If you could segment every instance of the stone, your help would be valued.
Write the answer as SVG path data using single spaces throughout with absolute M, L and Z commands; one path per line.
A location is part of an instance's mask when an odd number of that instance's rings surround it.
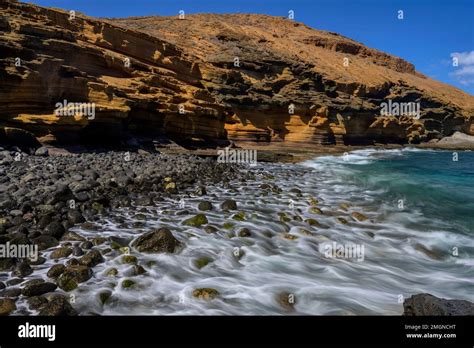
M 237 210 L 237 205 L 236 201 L 231 199 L 226 199 L 221 205 L 221 209 L 224 210 Z
M 80 264 L 90 267 L 94 267 L 100 263 L 104 262 L 104 260 L 101 254 L 98 250 L 91 250 L 79 259 Z
M 219 297 L 219 293 L 216 289 L 210 288 L 200 288 L 193 290 L 193 294 L 192 292 L 193 297 L 200 299 L 206 300 L 210 300 L 215 299 L 218 295 Z
M 56 249 L 51 252 L 50 257 L 53 259 L 58 259 L 67 257 L 72 254 L 72 249 L 68 247 L 61 247 Z
M 212 203 L 208 201 L 201 201 L 198 205 L 198 209 L 201 211 L 209 211 L 213 209 Z
M 160 228 L 160 229 L 143 234 L 132 242 L 132 247 L 136 248 L 139 252 L 160 253 L 173 253 L 180 243 L 172 234 L 168 229 L 164 228 Z
M 368 220 L 368 217 L 361 213 L 357 212 L 352 212 L 351 216 L 358 221 L 360 221 L 360 222 Z
M 48 270 L 47 275 L 50 278 L 55 279 L 61 275 L 64 271 L 66 267 L 64 265 L 60 264 L 55 264 L 57 265 L 54 265 Z
M 42 306 L 39 312 L 39 316 L 74 316 L 78 314 L 67 300 L 65 296 L 56 295 L 52 298 L 46 304 Z
M 0 316 L 6 316 L 10 314 L 17 309 L 14 301 L 12 299 L 8 298 L 0 298 Z
M 184 222 L 183 220 L 183 225 L 195 227 L 199 227 L 204 224 L 207 224 L 208 222 L 206 215 L 202 214 L 198 214 L 193 217 L 185 220 Z
M 404 310 L 403 315 L 408 316 L 462 316 L 466 315 L 470 316 L 474 316 L 474 303 L 464 300 L 450 300 L 436 297 L 430 294 L 424 293 L 426 294 L 416 294 L 404 300 L 403 306 Z
M 22 295 L 27 297 L 36 296 L 42 295 L 53 291 L 56 290 L 57 286 L 56 284 L 48 282 L 41 282 L 43 283 L 35 284 L 30 284 L 25 286 L 22 290 Z

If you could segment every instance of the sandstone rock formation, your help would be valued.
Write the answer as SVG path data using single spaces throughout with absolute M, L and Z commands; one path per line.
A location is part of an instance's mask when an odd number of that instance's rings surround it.
M 474 135 L 474 98 L 458 89 L 421 75 L 412 64 L 334 33 L 316 30 L 288 19 L 261 15 L 216 15 L 210 14 L 188 15 L 183 20 L 177 17 L 146 17 L 119 19 L 95 19 L 76 13 L 74 18 L 66 11 L 19 3 L 10 0 L 0 4 L 0 51 L 5 52 L 0 59 L 0 126 L 23 128 L 44 140 L 77 141 L 99 141 L 123 139 L 136 134 L 152 136 L 165 135 L 170 138 L 209 144 L 226 144 L 227 140 L 290 144 L 356 144 L 424 142 L 449 136 L 456 131 Z M 389 100 L 400 102 L 420 102 L 420 119 L 409 116 L 380 116 L 381 104 Z M 95 104 L 96 116 L 92 118 L 80 113 L 69 116 L 55 115 L 56 103 L 63 101 Z

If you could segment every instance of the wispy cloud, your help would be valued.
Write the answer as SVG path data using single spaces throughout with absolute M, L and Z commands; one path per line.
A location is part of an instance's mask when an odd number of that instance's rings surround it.
M 461 52 L 457 52 L 451 53 L 451 57 L 453 61 L 457 60 L 457 66 L 454 67 L 455 71 L 450 74 L 452 76 L 462 84 L 467 85 L 474 84 L 474 49 L 473 51 Z

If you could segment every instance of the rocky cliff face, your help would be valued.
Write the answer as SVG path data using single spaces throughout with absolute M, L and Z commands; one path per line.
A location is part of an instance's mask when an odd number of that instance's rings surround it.
M 259 142 L 279 142 L 290 144 L 358 144 L 423 142 L 453 134 L 455 130 L 474 135 L 474 97 L 455 88 L 428 78 L 418 73 L 412 64 L 339 35 L 314 29 L 287 19 L 260 15 L 186 15 L 185 19 L 174 17 L 147 17 L 120 19 L 94 19 L 78 14 L 73 18 L 65 11 L 7 1 L 0 4 L 0 50 L 5 53 L 0 58 L 0 121 L 3 126 L 23 128 L 32 132 L 43 140 L 59 140 L 63 141 L 125 139 L 132 134 L 165 135 L 172 138 L 225 144 L 227 140 Z M 381 116 L 381 104 L 390 101 L 402 103 L 414 102 L 420 104 L 420 117 L 404 116 Z M 71 116 L 56 116 L 57 103 L 64 101 L 95 104 L 95 118 L 77 112 Z

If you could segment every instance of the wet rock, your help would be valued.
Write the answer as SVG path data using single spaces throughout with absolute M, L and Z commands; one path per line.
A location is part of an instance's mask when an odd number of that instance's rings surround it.
M 122 256 L 121 262 L 125 264 L 136 264 L 138 261 L 136 257 L 131 255 L 126 255 Z
M 65 232 L 65 228 L 64 227 L 61 223 L 57 221 L 54 221 L 47 225 L 43 232 L 44 236 L 45 235 L 51 236 L 57 239 L 59 239 L 63 236 Z
M 62 241 L 86 241 L 86 238 L 83 237 L 74 232 L 69 231 L 65 233 L 61 238 Z
M 204 231 L 209 234 L 212 234 L 217 232 L 218 230 L 217 228 L 211 225 L 208 225 L 204 227 Z
M 65 296 L 56 295 L 49 300 L 47 304 L 43 305 L 39 313 L 40 316 L 73 316 L 77 315 L 77 313 L 67 300 Z
M 249 229 L 247 228 L 243 228 L 239 230 L 238 235 L 240 237 L 251 237 L 252 234 L 251 233 Z
M 102 305 L 103 305 L 108 301 L 112 294 L 112 292 L 108 290 L 104 290 L 99 293 L 99 300 Z
M 147 271 L 140 265 L 134 265 L 133 268 L 133 275 L 137 276 L 140 275 L 145 274 Z
M 403 315 L 408 316 L 462 316 L 467 315 L 471 316 L 474 315 L 474 303 L 463 300 L 450 300 L 436 297 L 430 294 L 424 293 L 426 294 L 420 294 L 414 295 L 404 301 L 403 305 L 404 309 Z
M 84 265 L 72 265 L 65 268 L 61 275 L 62 276 L 70 278 L 74 280 L 78 283 L 80 283 L 84 282 L 88 280 L 92 277 L 93 272 L 92 272 L 91 268 L 88 267 Z
M 294 294 L 292 294 L 287 292 L 283 292 L 276 295 L 276 300 L 279 304 L 280 306 L 289 311 L 293 311 L 294 310 L 294 306 L 296 302 Z
M 348 203 L 341 203 L 339 206 L 340 209 L 344 211 L 348 211 L 351 205 Z
M 198 205 L 198 209 L 201 211 L 209 211 L 213 209 L 212 203 L 208 201 L 201 201 Z
M 67 219 L 70 223 L 74 225 L 75 224 L 82 223 L 86 221 L 84 217 L 79 210 L 69 210 L 67 214 Z
M 67 292 L 71 291 L 77 288 L 78 284 L 77 283 L 74 279 L 69 276 L 66 276 L 62 275 L 58 278 L 57 283 L 59 287 L 59 288 Z
M 442 260 L 445 256 L 445 255 L 442 251 L 434 249 L 430 249 L 423 245 L 419 243 L 418 243 L 414 245 L 415 250 L 416 250 L 421 252 L 430 258 L 434 260 Z
M 90 267 L 94 267 L 100 263 L 104 262 L 104 260 L 101 254 L 98 250 L 91 250 L 86 254 L 79 259 L 80 264 Z
M 236 201 L 231 199 L 226 199 L 221 205 L 221 209 L 224 210 L 237 210 L 237 205 Z
M 48 301 L 45 297 L 41 296 L 32 296 L 27 299 L 27 303 L 28 303 L 30 309 L 37 310 L 41 308 L 43 306 L 48 303 Z
M 132 242 L 132 246 L 140 252 L 155 252 L 159 253 L 164 252 L 173 253 L 180 243 L 172 234 L 168 229 L 164 228 L 159 229 L 151 232 L 146 233 L 142 235 Z
M 197 288 L 199 289 L 195 289 L 192 294 L 194 296 L 193 297 L 205 300 L 210 300 L 215 299 L 218 295 L 219 297 L 219 293 L 216 289 L 210 288 Z
M 121 286 L 124 289 L 128 289 L 132 287 L 136 284 L 136 282 L 130 279 L 126 279 L 122 281 Z
M 15 298 L 21 295 L 21 289 L 19 288 L 8 288 L 4 290 L 3 290 L 0 296 L 4 297 Z
M 324 212 L 320 209 L 316 207 L 311 207 L 309 210 L 309 212 L 314 213 L 312 214 L 322 215 L 323 213 Z
M 201 186 L 199 186 L 199 188 L 198 186 L 194 192 L 195 194 L 199 196 L 203 196 L 207 194 L 205 187 Z
M 19 263 L 12 272 L 12 276 L 15 276 L 23 278 L 33 273 L 33 270 L 28 263 L 24 262 Z
M 282 235 L 283 238 L 289 240 L 297 240 L 298 238 L 298 237 L 294 235 L 289 233 L 286 233 Z
M 55 279 L 61 275 L 64 271 L 66 267 L 64 265 L 60 264 L 55 264 L 57 265 L 54 265 L 48 270 L 47 275 L 50 278 Z
M 368 220 L 368 217 L 361 213 L 357 212 L 353 212 L 351 215 L 352 217 L 358 221 L 364 221 Z
M 339 217 L 337 217 L 337 221 L 342 224 L 344 224 L 344 225 L 348 223 L 348 222 L 345 218 Z
M 39 250 L 44 250 L 58 245 L 59 243 L 57 239 L 51 236 L 47 235 L 41 235 L 36 238 L 33 239 L 32 242 L 37 245 Z
M 53 291 L 56 290 L 57 286 L 56 284 L 48 282 L 41 282 L 43 283 L 35 284 L 29 284 L 25 286 L 22 290 L 22 295 L 27 297 L 36 296 L 42 295 Z
M 14 301 L 12 299 L 8 298 L 0 298 L 0 316 L 6 316 L 16 310 L 16 306 Z
M 72 255 L 75 256 L 80 256 L 84 255 L 84 251 L 79 247 L 78 248 L 77 246 L 72 249 Z
M 197 215 L 191 218 L 185 220 L 182 224 L 188 226 L 196 227 L 200 227 L 201 225 L 209 223 L 208 222 L 207 217 L 203 214 L 197 214 Z
M 51 252 L 50 257 L 53 259 L 58 259 L 67 257 L 72 254 L 72 249 L 68 247 L 61 247 L 57 249 L 56 249 Z
M 206 257 L 201 257 L 195 260 L 194 261 L 194 265 L 199 269 L 203 268 L 204 267 L 209 264 L 209 263 L 213 261 L 212 258 Z
M 240 212 L 238 213 L 233 215 L 232 218 L 234 220 L 240 221 L 244 221 L 245 219 L 245 214 L 244 212 Z
M 111 268 L 107 270 L 106 269 L 105 274 L 107 276 L 116 276 L 118 274 L 118 270 L 115 268 Z

